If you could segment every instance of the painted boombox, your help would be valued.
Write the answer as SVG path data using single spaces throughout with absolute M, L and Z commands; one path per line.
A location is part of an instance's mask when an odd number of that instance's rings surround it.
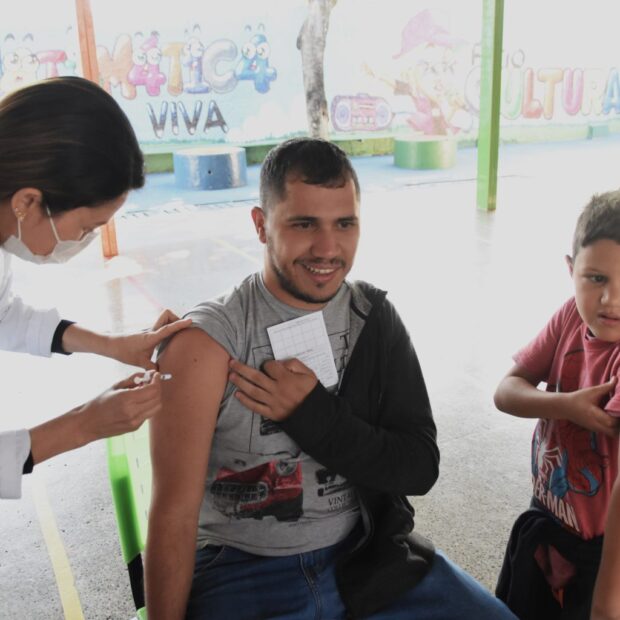
M 384 129 L 390 126 L 393 116 L 390 105 L 384 98 L 371 96 L 367 94 L 360 93 L 353 96 L 335 96 L 331 104 L 331 118 L 334 129 L 338 131 L 374 131 Z

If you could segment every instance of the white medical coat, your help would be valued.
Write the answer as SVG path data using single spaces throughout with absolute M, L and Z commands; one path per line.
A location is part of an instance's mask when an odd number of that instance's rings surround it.
M 11 255 L 0 247 L 0 350 L 23 352 L 41 356 L 50 356 L 53 336 L 60 321 L 59 313 L 56 309 L 42 310 L 36 309 L 24 304 L 20 298 L 13 295 L 11 291 L 12 276 L 10 267 Z M 30 451 L 30 436 L 27 430 L 23 429 L 18 431 L 0 432 L 0 499 L 20 498 L 21 494 L 21 480 L 23 467 Z

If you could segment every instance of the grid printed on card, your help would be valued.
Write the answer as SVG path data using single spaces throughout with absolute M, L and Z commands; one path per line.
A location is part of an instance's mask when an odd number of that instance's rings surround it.
M 338 383 L 338 377 L 331 347 L 322 312 L 318 311 L 271 327 L 267 329 L 275 359 L 280 360 L 284 359 L 297 358 L 314 371 L 318 378 L 325 387 L 329 387 Z

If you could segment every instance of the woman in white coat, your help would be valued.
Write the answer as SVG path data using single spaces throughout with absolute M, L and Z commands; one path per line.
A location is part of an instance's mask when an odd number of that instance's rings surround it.
M 159 410 L 161 398 L 160 377 L 151 361 L 153 350 L 163 339 L 188 325 L 190 321 L 180 321 L 169 311 L 164 312 L 150 331 L 122 336 L 97 334 L 69 321 L 62 320 L 56 310 L 38 311 L 11 294 L 10 254 L 35 263 L 56 263 L 68 260 L 93 240 L 97 228 L 107 223 L 124 202 L 128 192 L 144 185 L 143 157 L 131 125 L 114 99 L 101 88 L 84 79 L 71 77 L 46 80 L 14 92 L 0 101 L 0 349 L 47 356 L 53 353 L 91 352 L 150 370 L 144 382 L 136 385 L 135 374 L 86 403 L 35 428 L 0 433 L 0 498 L 18 498 L 21 494 L 21 475 L 31 472 L 33 465 L 60 453 L 82 446 L 94 440 L 134 430 Z

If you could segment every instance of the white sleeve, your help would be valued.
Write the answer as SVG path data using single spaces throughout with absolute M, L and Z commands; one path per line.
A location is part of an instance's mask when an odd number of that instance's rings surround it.
M 44 310 L 35 309 L 25 304 L 19 297 L 15 297 L 11 291 L 10 255 L 0 248 L 0 349 L 9 351 L 24 352 L 41 356 L 50 356 L 53 336 L 61 317 L 56 309 Z
M 0 433 L 0 499 L 19 499 L 21 496 L 21 483 L 23 467 L 30 452 L 31 446 L 30 434 L 27 430 L 23 429 L 24 430 L 4 432 Z

